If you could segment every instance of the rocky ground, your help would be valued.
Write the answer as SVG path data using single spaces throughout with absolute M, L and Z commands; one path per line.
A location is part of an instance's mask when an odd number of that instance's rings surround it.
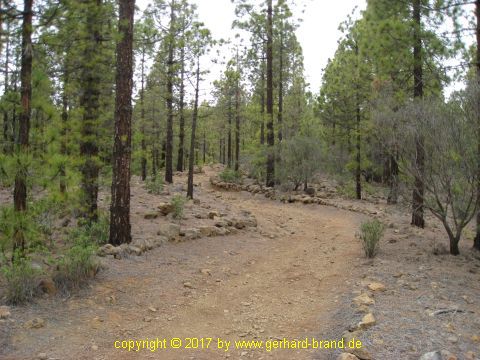
M 134 240 L 131 246 L 119 248 L 105 247 L 100 252 L 105 267 L 89 287 L 68 297 L 48 294 L 29 306 L 0 308 L 0 359 L 218 359 L 222 358 L 283 359 L 421 359 L 480 359 L 479 255 L 469 249 L 470 243 L 463 241 L 460 256 L 454 257 L 443 253 L 447 238 L 438 224 L 429 217 L 426 230 L 410 228 L 407 208 L 387 206 L 382 197 L 371 197 L 366 201 L 355 201 L 339 197 L 334 187 L 327 183 L 318 185 L 314 196 L 268 192 L 252 183 L 239 186 L 221 184 L 215 176 L 221 168 L 210 167 L 196 177 L 196 201 L 186 204 L 184 218 L 178 221 L 173 218 L 170 203 L 173 195 L 183 193 L 186 177 L 181 175 L 175 176 L 175 185 L 166 187 L 163 194 L 154 197 L 135 179 L 132 190 L 132 219 Z M 357 350 L 308 349 L 273 350 L 219 349 L 215 345 L 205 349 L 162 349 L 131 353 L 114 347 L 115 340 L 157 338 L 209 338 L 229 340 L 272 340 L 313 338 L 331 340 L 357 338 L 364 344 Z M 388 227 L 377 257 L 371 261 L 364 258 L 360 242 L 355 236 L 361 222 L 371 217 L 379 217 Z

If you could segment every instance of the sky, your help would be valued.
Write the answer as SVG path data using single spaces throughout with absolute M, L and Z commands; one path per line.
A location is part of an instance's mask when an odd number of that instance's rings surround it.
M 342 34 L 337 30 L 339 25 L 356 6 L 360 10 L 364 10 L 366 6 L 366 0 L 337 0 L 333 2 L 322 0 L 296 0 L 298 9 L 306 9 L 302 16 L 303 21 L 297 32 L 297 36 L 303 48 L 306 81 L 310 84 L 310 90 L 315 93 L 319 91 L 321 83 L 322 70 L 326 65 L 329 58 L 333 57 L 337 47 L 337 41 Z M 190 0 L 198 6 L 199 20 L 205 23 L 206 27 L 210 29 L 214 38 L 233 38 L 236 32 L 231 27 L 234 17 L 234 6 L 230 0 Z M 222 70 L 219 66 L 212 66 L 211 73 L 206 79 L 208 83 L 219 78 Z M 136 0 L 137 6 L 143 10 L 151 0 Z

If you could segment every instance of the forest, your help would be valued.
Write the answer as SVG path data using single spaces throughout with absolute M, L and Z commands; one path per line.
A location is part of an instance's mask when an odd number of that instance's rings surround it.
M 366 0 L 363 10 L 355 9 L 338 25 L 342 35 L 322 74 L 321 88 L 311 88 L 305 73 L 304 52 L 296 31 L 303 25 L 299 0 L 224 0 L 235 4 L 234 38 L 215 38 L 201 18 L 196 4 L 199 0 L 152 0 L 141 6 L 133 0 L 0 0 L 0 303 L 1 335 L 0 346 L 7 359 L 50 358 L 24 347 L 8 343 L 18 329 L 6 319 L 34 314 L 35 308 L 22 315 L 16 307 L 43 301 L 44 307 L 55 306 L 57 297 L 80 298 L 99 284 L 112 284 L 117 290 L 135 267 L 129 258 L 152 251 L 160 267 L 176 259 L 200 256 L 209 259 L 218 253 L 265 256 L 264 261 L 243 259 L 263 273 L 276 250 L 301 238 L 298 257 L 323 253 L 328 257 L 310 260 L 320 275 L 342 265 L 373 277 L 368 287 L 375 296 L 387 280 L 379 272 L 408 274 L 413 257 L 425 256 L 424 266 L 431 269 L 431 284 L 442 283 L 444 271 L 461 281 L 450 289 L 455 298 L 473 299 L 463 310 L 450 304 L 439 310 L 478 314 L 478 281 L 480 245 L 480 0 Z M 363 359 L 420 359 L 451 359 L 433 342 L 417 346 L 403 358 L 391 337 L 365 351 L 338 353 L 278 353 L 276 358 Z M 459 359 L 476 359 L 479 354 L 477 319 L 462 319 L 452 332 L 458 341 L 448 341 Z M 179 277 L 161 279 L 163 286 L 181 280 L 181 286 L 193 300 L 200 288 L 178 267 Z M 191 244 L 227 234 L 242 239 L 224 250 L 225 243 Z M 95 344 L 88 351 L 105 351 L 103 358 L 118 358 L 111 344 L 116 337 L 101 349 Z M 370 329 L 368 306 L 361 323 L 349 335 Z M 149 309 L 148 325 L 164 308 L 143 304 Z M 200 276 L 211 277 L 213 263 L 200 266 Z M 365 257 L 379 267 L 376 279 L 365 264 Z M 189 358 L 193 353 L 170 353 L 165 358 Z M 332 238 L 319 247 L 312 242 L 323 235 Z M 213 68 L 222 68 L 220 76 L 209 83 Z M 407 279 L 400 291 L 417 291 Z M 250 240 L 260 252 L 240 247 Z M 62 359 L 68 349 L 65 344 L 55 354 Z M 459 333 L 471 331 L 476 333 L 464 341 Z M 243 300 L 244 309 L 261 300 Z M 253 358 L 261 358 L 250 348 L 244 353 Z M 327 309 L 327 300 L 318 300 L 318 308 Z M 78 349 L 77 358 L 94 358 Z M 427 292 L 417 298 L 435 293 L 426 282 Z M 181 325 L 171 323 L 173 337 Z M 395 257 L 398 267 L 385 265 Z M 295 261 L 286 249 L 282 256 Z M 325 34 L 314 35 L 320 44 Z M 152 266 L 145 254 L 144 267 Z M 363 298 L 361 306 L 374 304 Z M 290 324 L 300 314 L 291 313 Z M 264 294 L 264 302 L 275 297 Z M 239 262 L 238 273 L 246 271 Z M 220 352 L 204 358 L 218 358 Z

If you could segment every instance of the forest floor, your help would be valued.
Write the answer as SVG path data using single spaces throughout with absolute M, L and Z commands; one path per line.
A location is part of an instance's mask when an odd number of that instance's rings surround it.
M 462 255 L 455 257 L 445 254 L 433 255 L 433 247 L 446 242 L 444 232 L 431 217 L 425 230 L 414 229 L 409 224 L 408 213 L 400 207 L 388 207 L 384 201 L 357 201 L 335 198 L 329 200 L 355 210 L 348 211 L 331 206 L 295 204 L 286 204 L 246 192 L 227 192 L 211 186 L 208 178 L 219 171 L 219 167 L 205 167 L 205 173 L 195 176 L 197 205 L 189 204 L 180 225 L 187 228 L 209 220 L 197 220 L 195 213 L 215 210 L 221 213 L 251 212 L 259 224 L 225 236 L 208 237 L 179 243 L 167 243 L 140 256 L 131 256 L 121 259 L 103 258 L 106 267 L 88 287 L 69 296 L 45 296 L 26 306 L 9 308 L 11 315 L 0 321 L 0 359 L 221 359 L 225 358 L 278 359 L 336 359 L 341 350 L 313 349 L 236 349 L 234 342 L 240 340 L 288 340 L 309 338 L 339 340 L 348 329 L 353 330 L 366 313 L 372 313 L 376 321 L 367 328 L 348 334 L 362 339 L 364 347 L 355 354 L 364 359 L 417 359 L 428 351 L 447 350 L 456 356 L 449 359 L 480 359 L 480 259 L 465 240 L 461 245 Z M 169 221 L 165 218 L 145 219 L 145 215 L 183 189 L 187 177 L 175 176 L 175 184 L 167 187 L 165 195 L 150 195 L 136 179 L 132 187 L 132 220 L 133 239 L 155 237 L 160 225 Z M 365 259 L 360 242 L 355 236 L 361 222 L 369 218 L 361 210 L 375 211 L 388 226 L 377 257 L 370 262 Z M 167 349 L 131 351 L 114 348 L 115 341 L 153 339 L 167 339 Z M 214 338 L 206 349 L 185 349 L 187 338 L 204 338 L 204 348 L 210 338 Z M 173 349 L 169 341 L 173 338 L 183 339 L 182 349 Z M 218 348 L 218 339 L 231 342 L 229 350 Z M 368 285 L 380 282 L 385 288 L 369 290 Z M 32 326 L 29 320 L 40 318 L 40 325 Z M 359 301 L 355 305 L 354 298 L 363 294 Z

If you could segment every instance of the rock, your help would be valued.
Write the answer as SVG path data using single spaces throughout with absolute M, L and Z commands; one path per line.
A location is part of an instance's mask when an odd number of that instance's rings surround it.
M 46 360 L 48 359 L 48 355 L 45 353 L 40 353 L 37 355 L 37 359 L 42 360 Z
M 137 246 L 129 244 L 125 251 L 129 254 L 133 254 L 137 256 L 141 256 L 143 252 L 141 248 Z
M 57 291 L 56 285 L 55 284 L 53 280 L 49 278 L 44 278 L 46 279 L 41 279 L 39 283 L 39 288 L 42 292 L 47 294 L 50 295 L 55 295 Z M 0 317 L 1 319 L 1 315 Z
M 214 225 L 217 227 L 228 227 L 229 225 L 227 221 L 223 219 L 220 219 L 216 221 Z
M 457 360 L 457 357 L 449 352 L 445 350 L 441 350 L 443 351 L 437 351 L 426 353 L 421 356 L 419 360 Z
M 183 285 L 185 288 L 194 289 L 194 286 L 190 283 L 192 282 L 186 281 L 183 283 Z
M 45 326 L 45 322 L 43 319 L 39 318 L 34 318 L 34 319 L 27 321 L 24 325 L 26 328 L 31 329 L 37 329 L 42 328 Z
M 375 304 L 375 300 L 372 298 L 366 293 L 362 293 L 362 294 L 358 296 L 353 299 L 354 303 L 358 306 L 363 305 L 373 305 Z
M 180 226 L 176 224 L 172 223 L 167 223 L 169 224 L 163 224 L 157 234 L 157 235 L 164 236 L 170 241 L 175 240 L 180 234 Z
M 363 347 L 356 349 L 352 349 L 348 350 L 351 354 L 355 355 L 358 359 L 363 360 L 372 360 L 373 358 L 372 354 L 367 350 Z
M 200 269 L 200 273 L 204 275 L 207 275 L 211 276 L 211 270 L 207 268 L 208 269 Z
M 470 351 L 466 353 L 465 354 L 465 360 L 475 360 L 475 353 L 471 351 Z
M 98 350 L 98 346 L 96 345 L 92 345 L 91 349 L 94 351 L 97 351 Z
M 160 215 L 156 212 L 148 212 L 150 213 L 145 213 L 144 215 L 144 219 L 150 220 L 158 218 L 158 215 Z
M 384 292 L 386 289 L 385 285 L 381 283 L 377 282 L 372 282 L 374 283 L 370 283 L 368 286 L 369 289 L 374 292 Z
M 97 254 L 99 256 L 103 257 L 108 255 L 112 255 L 115 256 L 120 254 L 123 250 L 121 247 L 116 247 L 110 244 L 106 244 L 98 249 Z
M 358 328 L 361 329 L 366 329 L 376 324 L 376 320 L 372 313 L 368 313 L 363 317 L 361 322 L 358 324 Z
M 311 187 L 308 187 L 305 191 L 306 194 L 310 196 L 315 196 L 316 191 L 315 188 Z
M 160 203 L 158 207 L 158 208 L 163 216 L 166 216 L 174 211 L 174 207 L 173 204 L 169 203 Z
M 190 229 L 186 229 L 185 232 L 184 236 L 186 240 L 193 240 L 197 239 L 201 237 L 201 233 L 199 229 L 195 228 L 188 228 Z
M 11 315 L 10 308 L 7 306 L 0 306 L 0 319 L 6 319 L 10 317 Z
M 135 242 L 133 245 L 139 248 L 144 252 L 148 250 L 150 250 L 156 247 L 156 243 L 155 240 L 149 239 L 140 239 L 136 241 Z
M 213 220 L 216 217 L 220 217 L 220 214 L 216 211 L 210 211 L 208 214 L 208 218 Z
M 216 235 L 217 228 L 214 226 L 202 226 L 198 228 L 200 229 L 199 230 L 202 235 L 207 237 L 211 237 Z
M 341 353 L 337 358 L 337 360 L 358 360 L 358 356 L 357 358 L 355 355 L 348 353 Z

